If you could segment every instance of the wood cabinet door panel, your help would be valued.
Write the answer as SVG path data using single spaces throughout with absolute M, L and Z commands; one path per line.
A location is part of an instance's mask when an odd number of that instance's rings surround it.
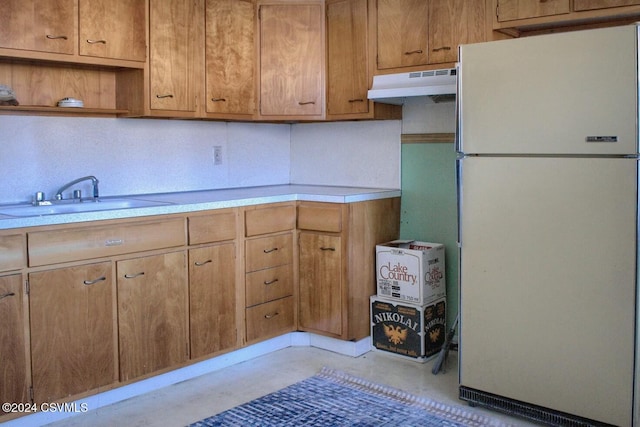
M 115 382 L 117 378 L 115 359 L 114 287 L 111 261 L 83 266 L 57 269 L 29 274 L 30 292 L 31 350 L 34 398 L 35 402 L 47 402 L 98 388 Z
M 10 235 L 6 236 L 0 236 L 0 252 L 2 255 L 0 258 L 0 271 L 3 271 L 22 268 L 26 266 L 26 256 L 25 239 L 23 235 Z
M 368 26 L 368 15 L 367 0 L 345 0 L 338 2 L 327 4 L 327 59 L 328 63 L 327 90 L 327 114 L 343 114 L 366 113 L 370 110 L 367 95 L 369 79 L 367 30 Z
M 323 7 L 319 4 L 291 4 L 273 5 L 269 4 L 260 6 L 260 21 L 261 25 L 260 40 L 260 111 L 262 115 L 271 116 L 321 115 L 323 111 L 323 69 L 324 59 L 323 40 Z
M 292 296 L 262 304 L 246 309 L 246 336 L 248 342 L 254 341 L 258 339 L 264 339 L 290 332 L 294 330 L 294 305 Z
M 284 234 L 276 235 L 256 239 L 246 240 L 245 245 L 245 272 L 251 272 L 281 265 L 290 264 L 293 259 L 293 237 L 291 232 Z
M 246 274 L 246 279 L 245 284 L 246 288 L 245 305 L 249 307 L 266 302 L 289 296 L 293 294 L 293 275 L 292 264 L 288 264 L 280 266 L 261 270 Z
M 185 252 L 174 252 L 165 254 L 121 261 L 117 262 L 118 313 L 120 365 L 121 380 L 126 381 L 166 368 L 177 365 L 187 360 L 188 352 L 187 294 L 188 290 L 186 273 Z
M 200 40 L 198 36 L 200 29 L 198 18 L 202 16 L 200 9 L 202 3 L 197 0 L 150 0 L 150 27 L 149 31 L 150 61 L 149 65 L 150 81 L 150 108 L 181 111 L 196 111 L 196 100 L 199 87 L 197 79 L 199 75 L 197 68 L 200 63 L 198 59 Z
M 2 13 L 0 17 L 0 47 L 57 53 L 68 54 L 73 54 L 76 41 L 76 32 L 75 15 L 76 11 L 75 0 L 4 0 L 2 4 Z
M 430 64 L 456 62 L 458 55 L 458 45 L 472 43 L 483 41 L 485 37 L 485 2 L 479 1 L 453 0 L 429 0 L 429 60 Z
M 256 60 L 256 39 L 255 35 L 256 15 L 254 2 L 249 0 L 206 0 L 206 42 L 205 46 L 206 64 L 206 108 L 209 113 L 254 114 L 256 108 L 256 87 L 255 82 Z
M 337 335 L 342 335 L 343 313 L 342 260 L 341 237 L 302 232 L 299 236 L 299 324 L 304 329 L 317 330 Z
M 235 347 L 237 343 L 236 312 L 235 253 L 235 244 L 230 243 L 219 245 L 189 250 L 189 268 L 190 330 L 191 358 L 196 358 Z
M 383 69 L 413 66 L 429 64 L 428 25 L 429 2 L 424 0 L 378 0 L 377 21 L 377 38 L 378 44 L 377 51 L 378 55 L 377 62 L 377 69 Z
M 27 363 L 25 351 L 25 322 L 23 300 L 22 275 L 0 276 L 0 326 L 0 361 L 0 401 L 12 403 L 27 403 L 28 399 Z
M 638 5 L 640 4 L 640 0 L 574 0 L 574 10 L 579 11 L 601 9 L 624 6 Z
M 498 22 L 555 15 L 569 13 L 570 9 L 569 0 L 547 0 L 543 1 L 537 0 L 498 0 Z
M 79 0 L 79 50 L 81 55 L 105 58 L 139 61 L 146 61 L 146 33 L 145 29 L 146 15 L 146 0 Z

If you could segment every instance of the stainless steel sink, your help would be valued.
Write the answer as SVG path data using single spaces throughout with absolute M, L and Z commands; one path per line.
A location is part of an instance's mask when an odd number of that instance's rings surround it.
M 50 205 L 33 206 L 29 204 L 20 205 L 0 206 L 0 215 L 6 215 L 14 217 L 23 217 L 62 214 L 89 212 L 123 209 L 127 209 L 160 206 L 172 204 L 167 202 L 160 202 L 129 198 L 115 198 L 113 199 L 105 198 L 98 201 L 91 201 L 93 200 L 72 203 L 68 202 L 54 202 Z

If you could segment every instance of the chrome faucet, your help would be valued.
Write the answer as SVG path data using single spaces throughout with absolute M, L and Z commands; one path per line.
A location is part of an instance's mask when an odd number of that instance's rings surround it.
M 72 181 L 68 183 L 63 186 L 56 192 L 55 199 L 57 200 L 61 200 L 64 198 L 62 192 L 76 184 L 86 180 L 91 180 L 93 188 L 93 198 L 96 202 L 99 196 L 98 183 L 99 183 L 98 179 L 94 176 L 85 176 Z M 74 193 L 74 199 L 81 199 L 81 194 L 79 190 L 75 190 Z

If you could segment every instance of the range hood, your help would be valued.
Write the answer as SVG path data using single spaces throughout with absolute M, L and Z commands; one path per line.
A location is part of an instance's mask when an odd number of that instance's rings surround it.
M 368 98 L 377 102 L 402 105 L 406 97 L 425 96 L 431 97 L 434 102 L 440 102 L 451 101 L 455 99 L 457 70 L 454 68 L 450 69 L 445 69 L 422 71 L 374 76 L 372 87 L 368 92 Z

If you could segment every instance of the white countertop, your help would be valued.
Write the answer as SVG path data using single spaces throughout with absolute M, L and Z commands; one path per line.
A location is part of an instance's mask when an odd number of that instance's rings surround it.
M 142 194 L 121 196 L 117 198 L 131 197 L 136 199 L 168 203 L 158 206 L 73 213 L 18 217 L 0 214 L 0 229 L 6 229 L 102 220 L 138 217 L 144 216 L 190 212 L 289 201 L 310 201 L 336 203 L 347 203 L 388 198 L 399 197 L 402 192 L 398 189 L 302 185 L 276 185 L 268 186 L 154 194 Z

